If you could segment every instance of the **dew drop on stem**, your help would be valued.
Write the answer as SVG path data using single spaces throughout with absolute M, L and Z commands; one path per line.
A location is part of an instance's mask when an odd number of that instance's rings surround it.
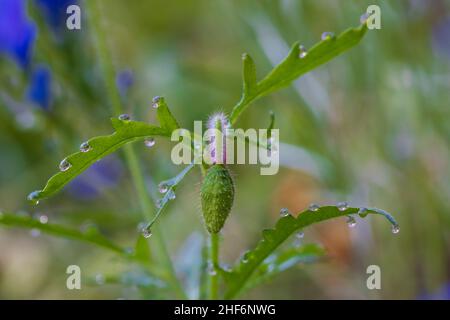
M 169 188 L 169 186 L 166 182 L 162 182 L 158 185 L 158 189 L 161 194 L 163 194 L 167 192 Z
M 176 197 L 176 195 L 174 191 L 172 190 L 170 190 L 168 194 L 168 199 L 170 200 L 174 200 Z
M 400 232 L 400 228 L 399 225 L 393 225 L 392 228 L 392 233 L 394 234 L 398 234 Z

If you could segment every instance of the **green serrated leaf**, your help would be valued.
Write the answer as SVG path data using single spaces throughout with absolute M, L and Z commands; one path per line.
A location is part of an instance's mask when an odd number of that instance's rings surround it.
M 230 119 L 231 123 L 235 123 L 240 115 L 251 102 L 276 90 L 287 86 L 295 79 L 330 60 L 359 43 L 367 31 L 367 24 L 363 24 L 358 27 L 348 29 L 342 33 L 337 37 L 331 37 L 327 40 L 321 41 L 308 50 L 306 55 L 301 58 L 299 44 L 298 42 L 294 43 L 289 53 L 285 59 L 267 74 L 267 76 L 255 85 L 253 83 L 253 75 L 256 75 L 253 62 L 248 55 L 244 55 L 244 87 L 241 99 L 233 109 Z
M 156 109 L 157 107 L 157 118 L 159 122 L 161 127 L 167 130 L 170 134 L 175 130 L 179 128 L 179 124 L 178 123 L 171 113 L 166 103 L 164 98 L 158 96 L 153 99 L 153 104 Z
M 37 191 L 30 194 L 28 198 L 35 203 L 42 199 L 49 197 L 61 190 L 64 186 L 95 162 L 110 154 L 127 143 L 145 139 L 152 136 L 169 136 L 171 131 L 139 121 L 122 120 L 111 118 L 112 124 L 116 131 L 112 135 L 94 137 L 87 141 L 89 151 L 85 152 L 80 151 L 70 155 L 65 159 L 70 166 L 66 171 L 60 171 L 49 179 L 43 190 Z
M 89 229 L 84 232 L 74 229 L 51 223 L 42 223 L 39 221 L 28 216 L 21 216 L 13 214 L 1 213 L 0 211 L 0 224 L 7 226 L 38 230 L 46 234 L 63 238 L 76 240 L 97 245 L 98 246 L 111 250 L 122 255 L 127 256 L 127 252 L 119 246 L 115 244 L 98 232 L 98 230 Z
M 359 214 L 364 217 L 369 214 L 379 214 L 385 216 L 394 227 L 398 227 L 397 223 L 391 215 L 384 211 L 379 209 L 373 208 L 361 209 L 363 208 L 349 208 L 342 210 L 335 206 L 326 206 L 318 208 L 314 211 L 308 209 L 300 213 L 296 218 L 289 214 L 279 219 L 276 224 L 274 229 L 263 230 L 263 239 L 257 245 L 255 249 L 246 253 L 244 258 L 232 271 L 225 274 L 225 279 L 228 286 L 225 296 L 226 299 L 230 299 L 236 296 L 241 290 L 247 281 L 264 260 L 288 238 L 294 233 L 312 224 L 338 217 L 357 214 Z

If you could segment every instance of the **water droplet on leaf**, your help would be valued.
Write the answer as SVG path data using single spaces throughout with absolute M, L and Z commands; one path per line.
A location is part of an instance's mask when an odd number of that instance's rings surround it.
M 351 215 L 347 216 L 347 225 L 351 228 L 355 227 L 356 225 L 356 221 L 353 216 L 349 216 Z
M 241 257 L 242 264 L 243 263 L 247 263 L 249 259 L 250 253 L 251 252 L 247 251 L 243 253 Z
M 39 200 L 38 199 L 40 191 L 39 190 L 31 192 L 27 197 L 27 201 L 28 200 L 34 204 L 35 205 L 39 204 Z
M 170 190 L 168 194 L 168 199 L 170 200 L 174 200 L 176 197 L 176 195 L 174 191 L 172 190 Z
M 91 149 L 91 147 L 88 142 L 83 142 L 80 146 L 80 151 L 84 153 L 87 152 L 89 152 Z
M 367 13 L 365 13 L 361 15 L 360 18 L 360 23 L 362 24 L 366 24 L 367 21 L 369 17 L 369 14 Z
M 73 165 L 66 159 L 64 159 L 60 162 L 59 167 L 60 171 L 64 172 L 68 170 Z
M 152 100 L 152 107 L 156 109 L 159 107 L 159 103 L 161 99 L 161 97 L 159 96 L 155 96 Z
M 393 225 L 392 228 L 392 233 L 394 234 L 398 234 L 400 232 L 400 228 L 399 225 Z
M 150 148 L 154 146 L 155 144 L 156 143 L 154 138 L 148 138 L 144 140 L 144 143 L 146 147 Z
M 343 201 L 345 202 L 339 202 L 337 205 L 337 207 L 339 211 L 343 211 L 347 210 L 349 206 L 347 202 Z
M 119 115 L 118 119 L 122 121 L 129 121 L 131 119 L 130 115 L 126 114 L 123 114 Z
M 149 238 L 153 235 L 152 234 L 151 230 L 147 228 L 143 228 L 141 232 L 143 233 L 141 234 L 145 237 L 143 238 Z
M 158 188 L 159 192 L 163 194 L 167 192 L 169 188 L 169 185 L 165 182 L 161 182 L 158 186 Z
M 41 224 L 47 224 L 48 220 L 48 216 L 44 215 L 40 215 L 38 219 Z
M 306 57 L 308 53 L 306 49 L 303 45 L 300 45 L 299 48 L 299 56 L 300 58 L 304 58 Z
M 280 211 L 280 216 L 283 217 L 289 216 L 290 214 L 289 210 L 286 208 L 282 208 Z
M 304 237 L 304 232 L 302 231 L 300 231 L 296 233 L 296 238 L 299 239 L 303 239 Z
M 310 204 L 310 205 L 308 209 L 309 211 L 316 212 L 320 209 L 320 206 L 317 204 L 314 203 Z
M 332 32 L 323 32 L 321 36 L 321 40 L 330 40 L 334 38 L 335 36 L 336 35 Z

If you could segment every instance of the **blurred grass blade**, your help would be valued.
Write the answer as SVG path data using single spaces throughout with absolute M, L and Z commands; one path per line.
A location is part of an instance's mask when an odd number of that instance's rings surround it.
M 90 228 L 84 232 L 74 229 L 51 223 L 41 223 L 40 221 L 27 216 L 21 216 L 13 214 L 0 213 L 0 224 L 7 226 L 38 230 L 46 234 L 63 238 L 76 240 L 92 244 L 111 250 L 122 255 L 127 255 L 126 250 L 115 244 L 98 232 L 98 230 Z
M 246 283 L 261 264 L 272 253 L 288 238 L 294 233 L 312 224 L 338 217 L 358 214 L 362 208 L 348 208 L 341 210 L 335 206 L 325 206 L 317 209 L 316 211 L 306 210 L 302 212 L 295 218 L 290 214 L 279 219 L 276 224 L 274 229 L 263 230 L 263 239 L 257 244 L 256 248 L 245 253 L 245 259 L 242 259 L 232 271 L 224 274 L 227 286 L 227 290 L 224 298 L 229 299 L 233 298 L 242 290 Z M 363 210 L 362 218 L 369 214 L 379 214 L 385 216 L 393 226 L 398 226 L 394 218 L 389 214 L 382 210 L 373 208 Z
M 87 141 L 89 147 L 89 151 L 85 152 L 80 151 L 68 156 L 65 161 L 71 166 L 65 171 L 61 171 L 52 176 L 48 181 L 43 190 L 33 192 L 29 196 L 29 200 L 35 202 L 53 195 L 59 191 L 69 182 L 81 173 L 91 165 L 119 148 L 127 143 L 146 139 L 144 138 L 155 136 L 169 136 L 170 132 L 166 129 L 151 125 L 142 122 L 126 120 L 120 120 L 113 117 L 111 120 L 115 131 L 112 135 L 94 137 Z
M 304 57 L 300 58 L 300 44 L 297 42 L 293 45 L 287 57 L 281 62 L 263 79 L 255 85 L 253 83 L 253 77 L 256 73 L 253 62 L 247 54 L 244 55 L 244 87 L 241 99 L 233 109 L 230 119 L 232 123 L 236 122 L 239 116 L 248 106 L 253 101 L 274 91 L 287 86 L 295 79 L 330 60 L 359 43 L 367 31 L 367 24 L 363 24 L 358 27 L 348 29 L 335 38 L 333 37 L 327 40 L 323 40 L 319 42 L 310 49 Z

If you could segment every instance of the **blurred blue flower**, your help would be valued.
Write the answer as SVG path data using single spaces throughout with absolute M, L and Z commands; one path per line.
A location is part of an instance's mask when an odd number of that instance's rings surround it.
M 432 33 L 432 40 L 434 49 L 437 54 L 450 59 L 450 17 L 446 17 L 446 18 L 440 21 L 434 25 Z
M 50 107 L 51 101 L 51 75 L 50 71 L 47 67 L 40 65 L 35 68 L 31 76 L 30 83 L 27 90 L 27 99 L 43 109 L 48 111 Z
M 65 27 L 67 16 L 67 12 L 66 14 L 67 7 L 73 4 L 77 4 L 77 0 L 35 0 L 38 7 L 42 11 L 45 18 L 47 22 L 54 31 L 58 31 Z
M 31 59 L 34 42 L 36 35 L 36 30 L 35 26 L 28 18 L 25 9 L 25 5 L 23 0 L 0 0 L 0 53 L 4 53 L 8 55 L 16 61 L 18 65 L 25 69 L 29 64 Z
M 116 85 L 122 98 L 125 98 L 129 89 L 134 83 L 134 76 L 132 71 L 128 69 L 127 69 L 118 73 L 116 77 Z
M 122 167 L 120 162 L 115 155 L 110 155 L 95 163 L 80 175 L 73 180 L 68 186 L 69 193 L 76 198 L 83 200 L 90 200 L 99 196 L 103 190 L 115 186 L 119 180 L 122 174 Z

